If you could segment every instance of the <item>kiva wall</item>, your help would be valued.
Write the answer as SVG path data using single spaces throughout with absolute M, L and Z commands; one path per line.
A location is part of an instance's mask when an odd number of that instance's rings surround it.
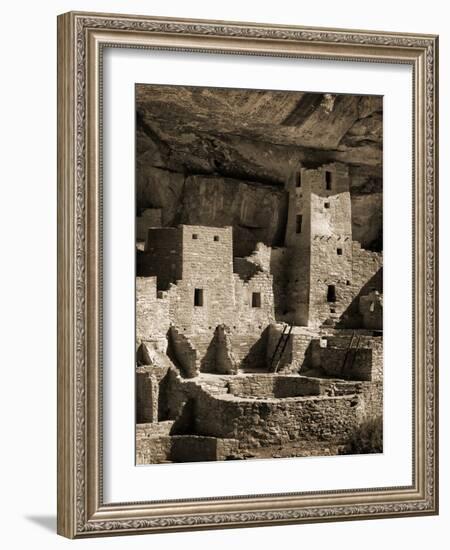
M 361 398 L 355 395 L 334 397 L 299 397 L 268 400 L 255 400 L 228 396 L 214 397 L 209 396 L 197 401 L 195 407 L 195 427 L 196 433 L 240 440 L 240 449 L 249 449 L 261 446 L 283 445 L 292 440 L 315 441 L 331 441 L 335 444 L 345 443 L 359 424 L 361 416 Z

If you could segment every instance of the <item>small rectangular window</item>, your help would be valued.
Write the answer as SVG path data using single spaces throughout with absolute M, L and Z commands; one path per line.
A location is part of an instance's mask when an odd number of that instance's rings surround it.
M 341 248 L 337 248 L 337 255 L 342 255 L 343 253 L 343 249 Z
M 253 292 L 252 295 L 252 307 L 256 308 L 260 308 L 261 306 L 261 293 L 259 292 Z
M 332 184 L 333 176 L 332 172 L 326 170 L 325 175 L 326 190 L 331 190 L 332 188 Z
M 296 173 L 296 187 L 299 188 L 301 187 L 302 181 L 302 175 L 300 171 Z
M 194 292 L 194 305 L 198 307 L 202 307 L 203 305 L 203 289 L 198 289 L 196 288 Z
M 333 303 L 336 302 L 336 292 L 335 285 L 328 285 L 327 296 L 327 302 Z
M 197 238 L 198 240 L 198 234 L 192 234 L 192 239 L 196 240 Z
M 219 241 L 219 236 L 215 235 L 217 236 L 214 236 L 214 241 L 217 242 Z
M 301 233 L 302 227 L 302 215 L 297 215 L 296 218 L 296 232 L 297 234 Z
M 324 205 L 325 208 L 328 209 L 330 208 L 330 202 L 325 202 Z

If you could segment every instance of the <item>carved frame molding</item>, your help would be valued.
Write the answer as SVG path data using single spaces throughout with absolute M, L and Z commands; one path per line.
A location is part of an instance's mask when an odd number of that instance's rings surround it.
M 437 123 L 438 40 L 436 36 L 282 26 L 247 23 L 158 18 L 71 12 L 58 17 L 58 533 L 68 537 L 233 527 L 433 514 L 438 512 L 437 447 Z M 101 366 L 102 285 L 101 218 L 102 182 L 101 125 L 102 51 L 105 46 L 256 55 L 284 56 L 373 62 L 406 63 L 413 66 L 414 176 L 414 297 L 414 461 L 413 486 L 273 495 L 257 495 L 158 502 L 104 504 L 102 499 Z

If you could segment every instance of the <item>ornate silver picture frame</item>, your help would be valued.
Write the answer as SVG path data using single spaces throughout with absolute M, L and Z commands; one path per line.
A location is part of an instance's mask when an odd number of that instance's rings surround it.
M 58 17 L 58 533 L 69 538 L 96 536 L 287 524 L 312 522 L 438 514 L 438 429 L 437 236 L 437 194 L 438 36 L 229 22 L 70 12 Z M 412 344 L 405 353 L 412 355 L 411 484 L 390 486 L 278 492 L 265 491 L 263 482 L 259 493 L 185 498 L 155 498 L 150 488 L 146 501 L 113 502 L 105 501 L 104 450 L 103 337 L 104 317 L 103 206 L 103 87 L 103 61 L 106 48 L 196 53 L 205 57 L 213 54 L 295 59 L 407 65 L 412 68 L 412 171 L 411 196 L 413 216 L 411 223 L 413 259 L 412 290 Z M 253 307 L 261 307 L 259 294 Z

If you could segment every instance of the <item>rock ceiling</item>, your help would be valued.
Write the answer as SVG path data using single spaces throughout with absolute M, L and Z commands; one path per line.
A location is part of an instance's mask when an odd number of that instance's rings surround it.
M 350 167 L 354 233 L 364 246 L 379 238 L 381 227 L 382 159 L 382 98 L 378 96 L 365 96 L 259 90 L 244 90 L 151 85 L 137 85 L 136 91 L 137 208 L 162 207 L 166 223 L 202 221 L 202 213 L 195 215 L 183 208 L 183 204 L 193 205 L 199 193 L 195 183 L 201 184 L 204 195 L 205 182 L 211 184 L 211 191 L 219 195 L 231 192 L 245 194 L 245 188 L 251 186 L 266 187 L 269 194 L 279 194 L 287 177 L 300 162 L 311 166 L 334 160 L 348 163 Z M 211 203 L 208 208 L 202 202 L 209 225 L 215 221 L 211 211 L 218 209 Z M 222 215 L 214 223 L 227 223 Z M 285 208 L 281 199 L 279 208 Z M 221 192 L 220 181 L 224 187 Z

